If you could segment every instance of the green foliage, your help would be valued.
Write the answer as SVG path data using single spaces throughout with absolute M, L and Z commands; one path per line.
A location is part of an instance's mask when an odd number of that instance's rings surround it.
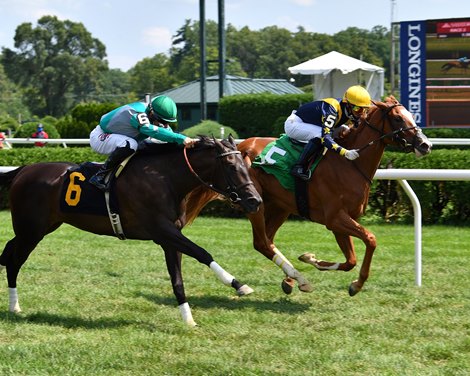
M 3 48 L 2 62 L 6 73 L 11 80 L 24 89 L 24 97 L 30 109 L 36 114 L 41 116 L 48 115 L 59 116 L 63 115 L 75 104 L 85 99 L 88 93 L 95 91 L 99 81 L 99 76 L 107 67 L 104 57 L 106 56 L 105 47 L 99 40 L 93 38 L 85 28 L 83 24 L 70 21 L 60 21 L 56 16 L 43 16 L 38 20 L 38 24 L 34 29 L 31 23 L 24 23 L 18 26 L 15 33 L 15 50 Z
M 24 104 L 22 94 L 20 88 L 9 79 L 6 75 L 2 64 L 0 64 L 0 119 L 9 118 L 13 118 L 18 119 L 19 116 L 26 118 L 30 117 L 30 112 L 27 106 Z M 3 57 L 0 54 L 0 63 Z
M 423 224 L 470 224 L 470 181 L 408 181 L 420 201 L 423 215 Z M 406 195 L 396 181 L 375 180 L 372 185 L 371 190 L 368 213 L 375 214 L 389 222 L 400 222 L 411 223 L 413 219 L 413 207 Z M 385 152 L 381 162 L 380 168 L 415 169 L 467 169 L 470 164 L 470 150 L 440 149 L 423 158 L 418 159 L 412 154 L 406 154 L 398 152 Z
M 199 135 L 204 135 L 213 136 L 217 138 L 221 138 L 221 127 L 224 127 L 224 137 L 226 138 L 231 134 L 233 138 L 238 138 L 238 134 L 233 128 L 225 126 L 217 122 L 210 120 L 206 120 L 202 122 L 189 128 L 185 129 L 183 133 L 189 137 L 196 137 Z
M 79 104 L 72 109 L 70 115 L 61 118 L 57 123 L 57 127 L 63 138 L 88 138 L 90 133 L 96 126 L 99 122 L 102 115 L 120 106 L 114 103 L 101 103 L 91 102 L 89 103 L 85 103 Z
M 38 20 L 36 27 L 27 22 L 19 25 L 15 34 L 15 49 L 4 48 L 1 60 L 7 74 L 7 79 L 15 88 L 8 87 L 11 93 L 9 105 L 4 107 L 5 97 L 2 93 L 2 76 L 0 71 L 0 117 L 3 109 L 13 118 L 21 114 L 25 118 L 31 117 L 19 103 L 12 103 L 13 98 L 20 98 L 38 117 L 47 114 L 63 116 L 78 103 L 91 101 L 127 103 L 140 99 L 147 93 L 157 93 L 200 78 L 199 22 L 188 19 L 175 35 L 169 57 L 159 54 L 142 60 L 127 72 L 107 68 L 105 46 L 88 32 L 82 24 L 66 20 L 62 21 L 52 16 L 44 16 Z M 287 79 L 291 77 L 287 68 L 334 50 L 362 59 L 385 68 L 388 77 L 389 58 L 388 49 L 390 38 L 387 28 L 376 26 L 371 31 L 355 28 L 349 28 L 334 35 L 308 32 L 300 26 L 295 33 L 276 26 L 269 26 L 259 30 L 251 30 L 247 27 L 237 28 L 228 24 L 226 34 L 226 61 L 225 70 L 227 74 L 257 78 L 274 78 Z M 206 24 L 207 64 L 207 75 L 218 75 L 218 29 L 216 21 L 208 20 Z M 312 88 L 310 76 L 295 75 L 296 86 Z M 272 116 L 271 123 L 284 114 Z
M 43 122 L 41 118 L 41 121 L 37 122 L 28 122 L 21 125 L 14 134 L 14 138 L 27 138 L 32 137 L 32 135 L 37 129 L 39 123 L 43 124 L 44 131 L 48 134 L 49 138 L 51 139 L 55 138 L 56 139 L 61 137 L 55 126 L 50 123 L 52 122 L 46 122 L 47 120 Z M 30 148 L 34 147 L 34 144 L 15 144 L 15 148 Z M 45 147 L 58 147 L 58 145 L 50 144 L 46 144 Z
M 311 94 L 289 94 L 285 95 L 265 94 L 246 94 L 223 97 L 219 105 L 220 122 L 235 129 L 241 138 L 246 138 L 254 136 L 279 136 L 279 118 L 283 117 L 286 118 L 291 114 L 292 110 L 296 109 L 302 104 L 312 100 Z
M 63 148 L 37 148 L 19 149 L 15 147 L 11 149 L 4 149 L 0 151 L 1 155 L 1 164 L 4 166 L 20 166 L 43 162 L 65 162 L 63 161 L 79 164 L 86 161 L 104 161 L 107 157 L 94 152 L 91 148 L 87 147 Z
M 129 70 L 130 78 L 134 91 L 138 93 L 139 97 L 144 97 L 146 94 L 151 93 L 161 92 L 171 87 L 175 84 L 175 78 L 172 77 L 169 72 L 170 66 L 168 57 L 164 54 L 160 53 L 151 58 L 145 58 L 137 63 L 134 67 Z
M 1 132 L 5 132 L 8 130 L 15 131 L 19 126 L 18 121 L 15 119 L 11 117 L 7 116 L 3 117 L 0 117 L 0 130 Z

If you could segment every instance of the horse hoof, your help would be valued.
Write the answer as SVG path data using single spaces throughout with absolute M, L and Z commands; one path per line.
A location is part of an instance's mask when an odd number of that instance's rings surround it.
M 351 297 L 356 295 L 356 294 L 362 289 L 358 287 L 356 281 L 353 281 L 349 287 L 349 291 L 348 289 L 349 294 Z
M 316 259 L 314 254 L 310 253 L 305 253 L 298 257 L 298 260 L 302 261 L 302 262 L 314 265 L 317 260 Z
M 15 314 L 19 314 L 23 312 L 22 311 L 20 307 L 19 306 L 15 306 L 15 307 L 9 309 L 10 312 Z
M 247 285 L 243 285 L 237 290 L 237 294 L 240 296 L 248 295 L 254 292 L 254 290 L 250 287 Z
M 313 291 L 313 287 L 310 283 L 307 283 L 303 284 L 299 284 L 298 289 L 303 292 L 307 292 L 309 293 Z
M 195 328 L 198 327 L 198 324 L 193 320 L 189 321 L 184 323 L 188 326 L 187 327 L 191 328 Z
M 285 278 L 282 282 L 281 285 L 283 292 L 288 295 L 292 293 L 295 283 L 293 279 L 289 278 Z

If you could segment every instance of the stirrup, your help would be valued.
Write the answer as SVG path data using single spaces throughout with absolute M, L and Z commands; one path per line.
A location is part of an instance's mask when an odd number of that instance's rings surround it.
M 311 172 L 309 169 L 305 170 L 304 170 L 302 166 L 298 166 L 298 165 L 292 168 L 290 172 L 293 176 L 301 179 L 302 180 L 306 181 L 310 180 L 311 176 Z
M 108 183 L 105 181 L 107 172 L 104 172 L 104 175 L 101 175 L 98 171 L 98 173 L 94 175 L 89 179 L 89 183 L 93 185 L 99 189 L 103 191 L 107 191 L 109 188 L 109 181 Z

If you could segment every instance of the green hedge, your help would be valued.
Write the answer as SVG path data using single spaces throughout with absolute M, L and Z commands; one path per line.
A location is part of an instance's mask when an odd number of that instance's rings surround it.
M 231 134 L 235 138 L 239 138 L 238 134 L 233 128 L 225 126 L 217 122 L 210 120 L 205 120 L 198 124 L 184 130 L 182 133 L 189 137 L 193 137 L 194 138 L 200 135 L 213 136 L 220 139 L 221 133 L 221 127 L 224 126 L 224 138 L 226 138 Z
M 112 103 L 91 103 L 82 103 L 73 108 L 70 115 L 65 116 L 57 122 L 56 126 L 63 139 L 64 138 L 88 138 L 90 133 L 96 126 L 99 123 L 101 116 L 119 106 L 118 104 Z
M 461 225 L 470 224 L 470 181 L 416 181 L 410 180 L 408 182 L 419 199 L 421 205 L 424 224 L 456 224 Z M 398 222 L 411 223 L 413 219 L 413 209 L 410 201 L 402 189 L 396 181 L 375 180 L 372 185 L 369 203 L 368 214 L 375 215 L 389 222 Z M 415 169 L 467 169 L 470 164 L 470 150 L 439 149 L 441 150 L 433 150 L 431 154 L 425 157 L 417 159 L 414 154 L 406 154 L 398 152 L 385 152 L 379 168 Z
M 59 148 L 36 148 L 20 149 L 16 148 L 10 149 L 4 149 L 0 151 L 0 165 L 5 166 L 18 166 L 42 162 L 65 162 L 79 163 L 87 161 L 104 161 L 106 157 L 95 152 L 89 147 Z
M 267 94 L 249 94 L 228 96 L 221 99 L 219 106 L 220 123 L 233 128 L 238 134 L 240 138 L 246 138 L 254 136 L 271 136 L 278 137 L 280 133 L 283 133 L 283 127 L 279 128 L 279 118 L 284 118 L 284 120 L 291 114 L 292 110 L 296 109 L 302 104 L 313 100 L 311 93 L 301 94 L 295 94 L 279 95 Z

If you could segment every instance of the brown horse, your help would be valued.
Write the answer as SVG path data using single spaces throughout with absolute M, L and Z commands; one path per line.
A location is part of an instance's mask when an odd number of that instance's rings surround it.
M 196 326 L 186 299 L 181 269 L 181 253 L 188 255 L 209 267 L 225 285 L 232 286 L 240 296 L 253 292 L 249 286 L 243 285 L 216 263 L 208 252 L 191 241 L 182 234 L 181 230 L 185 224 L 185 196 L 202 183 L 228 197 L 248 212 L 255 212 L 262 201 L 250 178 L 248 171 L 232 137 L 223 141 L 202 137 L 193 148 L 185 149 L 169 145 L 160 145 L 157 152 L 153 150 L 138 152 L 130 161 L 116 182 L 115 189 L 119 204 L 121 221 L 125 236 L 129 239 L 150 240 L 162 246 L 176 299 L 185 323 Z M 114 235 L 109 217 L 84 213 L 71 213 L 61 210 L 61 194 L 64 190 L 64 181 L 68 186 L 67 193 L 71 203 L 80 200 L 85 188 L 91 189 L 88 181 L 77 172 L 70 173 L 70 183 L 65 182 L 69 171 L 79 166 L 68 163 L 39 163 L 21 167 L 0 175 L 0 185 L 9 186 L 10 207 L 15 237 L 7 243 L 0 257 L 0 270 L 6 268 L 9 291 L 9 309 L 13 312 L 20 312 L 17 290 L 17 277 L 21 267 L 44 236 L 54 231 L 64 222 L 82 230 L 103 235 Z
M 370 186 L 387 144 L 399 145 L 406 151 L 414 151 L 419 156 L 430 153 L 432 145 L 416 124 L 408 110 L 392 96 L 382 102 L 375 102 L 368 113 L 341 143 L 347 149 L 358 149 L 361 157 L 354 161 L 349 161 L 334 152 L 327 152 L 316 169 L 308 185 L 309 205 L 308 209 L 311 220 L 324 225 L 332 231 L 341 250 L 346 258 L 346 262 L 331 262 L 318 260 L 313 254 L 307 253 L 299 257 L 300 260 L 311 264 L 320 270 L 336 270 L 349 271 L 356 266 L 356 256 L 352 237 L 357 237 L 364 242 L 366 249 L 358 280 L 351 283 L 348 293 L 352 296 L 361 290 L 368 277 L 374 251 L 376 247 L 376 237 L 356 221 L 364 213 L 368 200 Z M 249 171 L 257 189 L 263 199 L 263 203 L 257 213 L 247 214 L 252 226 L 254 248 L 280 267 L 287 276 L 282 283 L 284 292 L 291 293 L 295 278 L 301 291 L 311 291 L 310 285 L 283 255 L 274 244 L 274 238 L 277 231 L 291 214 L 299 215 L 294 194 L 281 186 L 276 178 L 259 167 L 252 166 Z M 198 189 L 190 194 L 187 206 L 188 222 L 192 221 L 206 204 L 217 196 L 213 193 L 203 189 Z M 275 138 L 250 138 L 238 144 L 248 166 L 259 155 L 266 145 Z

